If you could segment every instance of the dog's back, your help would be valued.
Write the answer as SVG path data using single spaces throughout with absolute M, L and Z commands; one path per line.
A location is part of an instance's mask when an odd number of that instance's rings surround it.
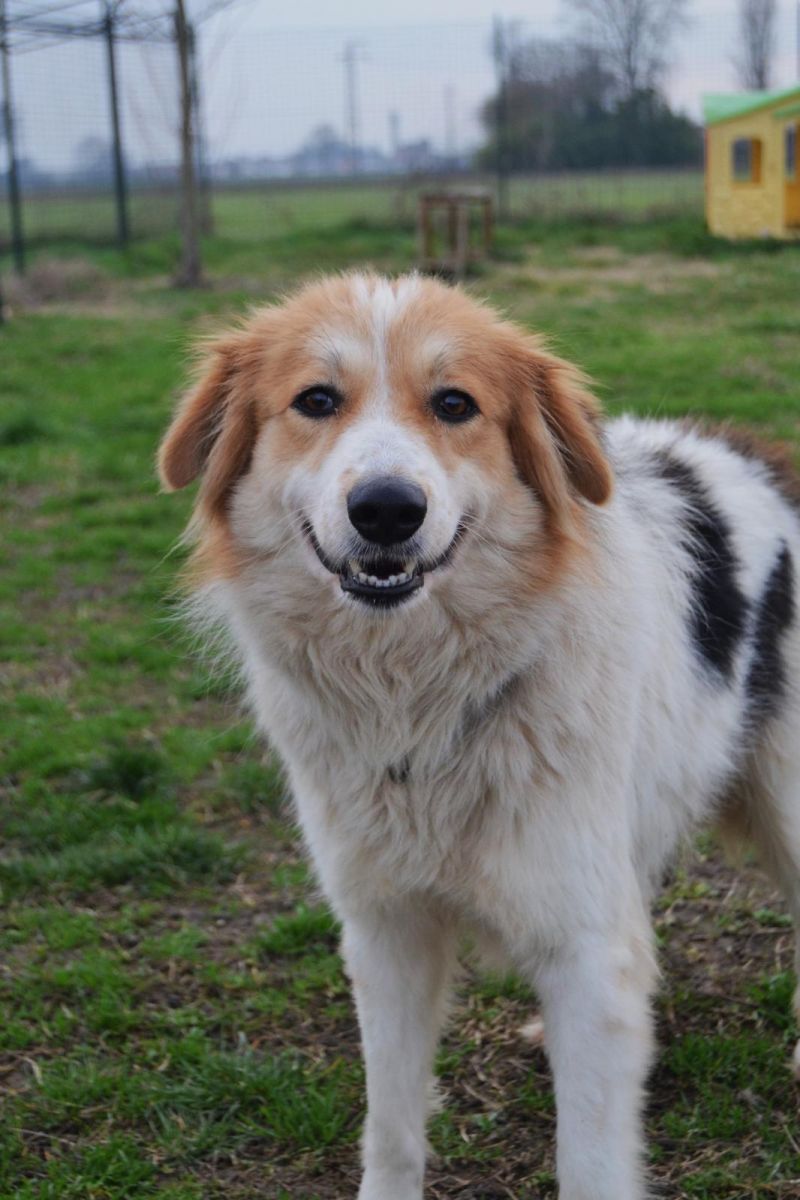
M 615 467 L 619 497 L 634 523 L 645 531 L 654 584 L 650 597 L 653 659 L 640 717 L 637 811 L 641 872 L 654 890 L 676 842 L 701 821 L 715 820 L 728 845 L 750 844 L 784 893 L 796 922 L 800 924 L 800 583 L 800 479 L 787 453 L 740 430 L 622 418 L 607 425 L 608 449 Z M 800 990 L 794 1003 L 800 1017 Z

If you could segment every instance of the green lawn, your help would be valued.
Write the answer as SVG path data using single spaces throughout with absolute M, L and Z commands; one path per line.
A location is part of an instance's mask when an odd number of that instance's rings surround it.
M 182 378 L 190 339 L 312 272 L 363 263 L 399 270 L 413 263 L 413 232 L 386 213 L 343 210 L 337 193 L 324 213 L 237 211 L 206 246 L 212 286 L 194 295 L 171 291 L 172 241 L 145 242 L 127 260 L 108 249 L 86 259 L 39 260 L 25 285 L 12 287 L 13 320 L 0 333 L 0 479 L 2 483 L 0 630 L 4 716 L 0 939 L 0 1200 L 222 1199 L 326 1200 L 355 1194 L 362 1083 L 355 1022 L 336 952 L 336 929 L 314 895 L 283 808 L 281 783 L 223 682 L 206 677 L 175 617 L 176 544 L 191 498 L 159 496 L 151 468 L 155 447 Z M 597 219 L 556 223 L 534 220 L 500 231 L 497 257 L 470 285 L 525 323 L 543 330 L 594 375 L 609 409 L 733 418 L 800 442 L 800 247 L 728 247 L 707 238 L 694 217 L 626 225 Z M 657 1000 L 661 1051 L 648 1108 L 654 1172 L 669 1200 L 769 1200 L 800 1195 L 796 1089 L 786 1067 L 793 1031 L 789 1017 L 790 939 L 782 906 L 750 868 L 738 882 L 706 844 L 687 857 L 658 911 L 665 977 Z M 533 1000 L 515 981 L 483 980 L 464 988 L 439 1063 L 448 1105 L 434 1123 L 430 1196 L 553 1197 L 553 1105 L 544 1057 L 516 1038 Z
M 412 176 L 392 183 L 343 180 L 333 186 L 262 183 L 215 189 L 211 205 L 217 236 L 255 241 L 301 230 L 321 231 L 336 228 L 347 221 L 398 223 L 413 230 L 417 193 L 428 184 Z M 511 178 L 508 196 L 510 211 L 515 219 L 620 215 L 636 221 L 650 216 L 698 216 L 703 210 L 703 176 L 699 170 L 650 170 L 573 171 L 550 175 L 521 175 Z M 24 196 L 23 221 L 25 234 L 34 248 L 113 244 L 117 232 L 113 194 L 33 194 Z M 129 222 L 134 240 L 171 233 L 177 228 L 177 191 L 165 188 L 160 191 L 132 191 L 129 200 Z M 6 247 L 10 220 L 5 194 L 0 195 L 0 252 Z M 494 189 L 493 177 L 471 179 L 467 186 L 484 185 Z

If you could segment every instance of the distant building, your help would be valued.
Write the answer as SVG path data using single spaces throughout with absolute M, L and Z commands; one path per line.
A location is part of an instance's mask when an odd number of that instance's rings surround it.
M 800 126 L 800 84 L 787 90 L 704 96 L 704 113 L 706 124 L 706 213 L 710 232 L 733 239 L 761 237 L 790 238 L 800 237 L 800 171 L 798 167 L 798 130 Z
M 398 145 L 395 152 L 393 162 L 394 169 L 399 172 L 406 173 L 433 171 L 440 169 L 443 160 L 441 155 L 436 154 L 429 139 L 421 139 L 416 141 L 403 143 Z
M 212 162 L 207 169 L 211 182 L 234 185 L 254 181 L 289 178 L 291 173 L 290 167 L 286 160 L 265 156 L 241 156 L 233 158 L 223 159 Z

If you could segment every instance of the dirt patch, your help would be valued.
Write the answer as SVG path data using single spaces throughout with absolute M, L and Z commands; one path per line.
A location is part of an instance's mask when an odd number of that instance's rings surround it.
M 655 295 L 679 293 L 692 281 L 717 279 L 729 269 L 727 265 L 708 261 L 679 259 L 665 254 L 627 256 L 616 247 L 600 247 L 575 248 L 570 251 L 569 261 L 562 266 L 543 263 L 534 258 L 523 266 L 516 264 L 513 269 L 515 283 L 551 291 L 565 288 L 581 292 L 587 299 L 611 299 L 620 288 L 638 288 Z
M 146 279 L 136 280 L 116 278 L 90 259 L 72 257 L 68 258 L 38 258 L 30 265 L 22 277 L 10 274 L 5 282 L 7 308 L 10 315 L 26 312 L 96 318 L 142 318 L 142 297 L 146 295 L 152 300 L 147 310 L 156 319 L 160 314 L 171 315 L 175 309 L 168 294 L 174 285 L 168 276 L 149 275 Z M 153 300 L 163 293 L 163 301 Z
M 752 356 L 747 357 L 721 369 L 720 373 L 723 377 L 738 380 L 743 377 L 751 380 L 758 385 L 779 394 L 795 390 L 795 382 L 774 369 L 763 359 Z
M 66 301 L 83 300 L 101 300 L 109 293 L 111 281 L 108 275 L 91 260 L 80 258 L 39 258 L 29 266 L 24 276 L 10 275 L 7 281 L 8 303 L 13 307 L 35 309 Z

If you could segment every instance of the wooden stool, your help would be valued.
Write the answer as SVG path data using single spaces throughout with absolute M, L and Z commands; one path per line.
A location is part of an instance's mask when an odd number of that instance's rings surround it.
M 484 189 L 468 189 L 429 191 L 420 193 L 418 204 L 418 226 L 420 266 L 422 270 L 447 275 L 459 280 L 463 278 L 470 263 L 488 255 L 491 249 L 493 233 L 493 201 L 490 193 Z M 444 244 L 440 253 L 436 252 L 436 217 L 444 217 Z M 480 213 L 479 239 L 475 242 L 470 236 L 472 212 Z

